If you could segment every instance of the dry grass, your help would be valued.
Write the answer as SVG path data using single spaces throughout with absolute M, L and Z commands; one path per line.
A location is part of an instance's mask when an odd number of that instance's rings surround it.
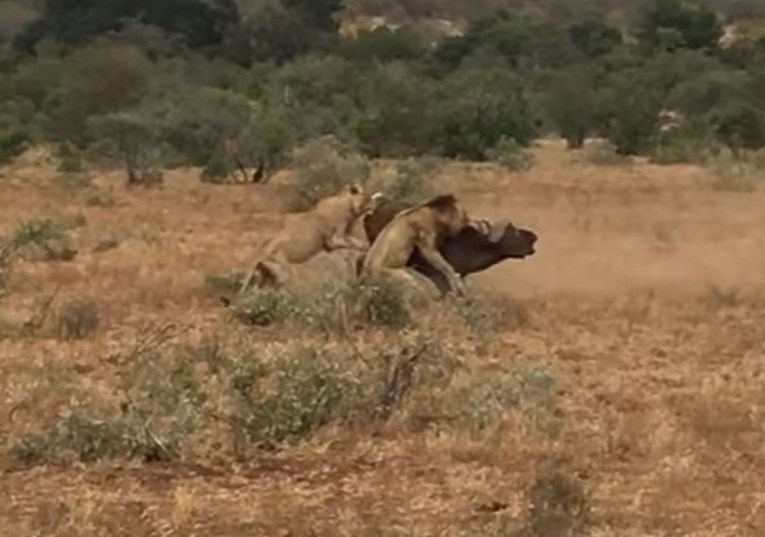
M 718 190 L 713 173 L 692 165 L 660 166 L 637 160 L 628 166 L 597 166 L 555 140 L 534 149 L 536 166 L 520 175 L 493 165 L 445 164 L 433 172 L 433 185 L 460 193 L 470 211 L 487 218 L 507 217 L 540 233 L 538 255 L 522 262 L 510 261 L 469 279 L 479 307 L 462 304 L 427 310 L 408 331 L 370 324 L 343 330 L 302 329 L 298 322 L 247 327 L 220 306 L 215 290 L 228 289 L 232 275 L 247 268 L 263 238 L 277 226 L 289 189 L 278 175 L 267 185 L 216 187 L 199 183 L 197 170 L 170 171 L 158 189 L 125 189 L 119 173 L 97 176 L 83 189 L 62 181 L 53 166 L 24 160 L 3 170 L 0 199 L 14 199 L 0 211 L 0 236 L 11 237 L 21 222 L 78 219 L 65 233 L 78 255 L 63 264 L 38 255 L 14 259 L 7 263 L 5 293 L 0 296 L 0 525 L 8 537 L 33 535 L 422 536 L 499 537 L 530 535 L 753 537 L 765 534 L 763 357 L 765 353 L 764 194 L 759 188 Z M 58 427 L 49 444 L 67 449 L 43 452 L 49 465 L 23 465 L 10 447 Z M 345 261 L 322 255 L 305 268 L 325 275 L 342 274 Z M 95 462 L 80 462 L 96 437 L 115 442 L 115 451 Z M 51 297 L 57 297 L 46 320 L 51 330 L 23 330 Z M 94 193 L 108 193 L 109 204 L 92 202 Z M 250 419 L 249 439 L 236 420 Z M 311 350 L 295 361 L 295 347 Z M 276 441 L 260 442 L 276 430 Z M 427 355 L 416 350 L 430 341 Z

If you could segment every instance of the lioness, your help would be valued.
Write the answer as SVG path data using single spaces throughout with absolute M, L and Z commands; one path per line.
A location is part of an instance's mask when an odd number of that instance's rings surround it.
M 320 200 L 314 208 L 305 212 L 288 214 L 280 231 L 266 243 L 263 254 L 247 275 L 240 288 L 240 292 L 246 291 L 257 272 L 259 285 L 274 285 L 279 286 L 285 283 L 289 265 L 303 264 L 322 251 L 331 251 L 344 248 L 366 251 L 367 243 L 350 235 L 352 228 L 359 218 L 373 211 L 381 194 L 377 193 L 370 195 L 360 185 L 352 184 L 344 191 L 336 195 Z

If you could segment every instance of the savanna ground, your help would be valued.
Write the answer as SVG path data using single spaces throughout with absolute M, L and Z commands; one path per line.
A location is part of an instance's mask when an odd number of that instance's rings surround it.
M 332 335 L 290 323 L 264 327 L 243 325 L 222 307 L 204 278 L 245 268 L 261 239 L 278 225 L 285 190 L 278 176 L 267 186 L 216 186 L 199 183 L 197 171 L 170 171 L 162 188 L 125 189 L 121 174 L 97 174 L 91 182 L 62 176 L 51 165 L 23 160 L 2 170 L 0 233 L 10 235 L 20 222 L 49 217 L 65 223 L 77 255 L 69 261 L 14 260 L 0 307 L 0 433 L 3 443 L 0 515 L 3 536 L 59 535 L 470 536 L 546 535 L 735 537 L 765 535 L 765 370 L 765 233 L 765 192 L 717 188 L 710 171 L 692 166 L 656 166 L 644 162 L 599 166 L 548 141 L 535 149 L 537 165 L 528 172 L 512 173 L 492 165 L 447 164 L 434 174 L 439 188 L 457 191 L 471 213 L 488 218 L 506 217 L 539 233 L 538 254 L 524 261 L 508 261 L 470 279 L 469 287 L 495 328 L 468 312 L 461 317 L 433 309 L 408 331 L 371 327 Z M 386 416 L 332 419 L 294 442 L 264 447 L 233 434 L 238 424 L 219 415 L 235 407 L 217 365 L 228 357 L 246 370 L 247 356 L 282 356 L 292 344 L 319 349 L 313 358 L 354 370 L 424 340 L 439 348 L 404 398 Z M 165 442 L 146 432 L 144 456 L 87 457 L 89 445 L 74 456 L 34 448 L 33 440 L 79 405 L 113 415 L 133 388 L 124 386 L 141 362 L 161 393 L 177 391 L 178 372 L 203 395 L 205 417 L 182 440 L 174 457 L 165 456 Z M 80 443 L 109 441 L 91 430 Z

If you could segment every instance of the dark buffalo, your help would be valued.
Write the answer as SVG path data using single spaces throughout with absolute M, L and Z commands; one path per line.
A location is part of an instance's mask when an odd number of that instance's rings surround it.
M 535 253 L 534 246 L 538 237 L 533 231 L 516 227 L 509 222 L 497 223 L 482 222 L 484 229 L 472 226 L 464 229 L 456 236 L 445 241 L 438 249 L 446 260 L 462 278 L 470 274 L 482 271 L 508 258 L 522 259 Z M 395 215 L 406 207 L 382 200 L 374 212 L 365 217 L 363 223 L 366 235 L 371 244 L 382 230 Z M 437 271 L 415 250 L 409 258 L 407 265 L 429 278 L 443 294 L 449 292 L 449 285 L 445 278 Z M 360 273 L 363 256 L 357 261 L 357 273 Z

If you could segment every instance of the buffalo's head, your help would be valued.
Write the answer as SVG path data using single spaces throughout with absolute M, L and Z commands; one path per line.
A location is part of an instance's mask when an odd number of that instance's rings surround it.
M 515 226 L 509 222 L 493 223 L 487 236 L 490 242 L 496 245 L 497 252 L 507 258 L 523 258 L 535 254 L 535 247 L 538 237 L 533 231 Z

